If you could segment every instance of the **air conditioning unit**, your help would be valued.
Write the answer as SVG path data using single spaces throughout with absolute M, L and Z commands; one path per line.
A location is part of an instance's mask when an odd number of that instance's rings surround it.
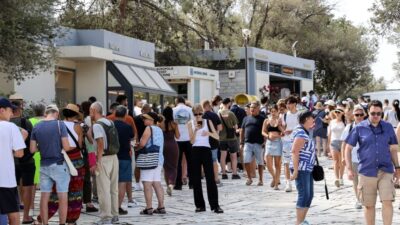
M 229 71 L 228 73 L 228 77 L 229 79 L 233 79 L 237 76 L 236 75 L 235 71 Z

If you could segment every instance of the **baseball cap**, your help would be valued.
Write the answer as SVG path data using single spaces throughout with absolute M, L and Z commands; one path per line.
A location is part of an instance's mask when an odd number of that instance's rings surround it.
M 353 111 L 353 115 L 356 111 L 361 110 L 363 111 L 364 114 L 365 112 L 364 108 L 360 105 L 355 105 Z
M 15 109 L 17 108 L 7 99 L 5 98 L 0 98 L 0 108 L 10 108 L 14 110 Z
M 46 114 L 50 111 L 55 111 L 59 112 L 59 110 L 57 106 L 58 105 L 52 104 L 48 105 L 47 105 L 45 110 L 45 114 Z
M 327 101 L 326 101 L 324 105 L 335 106 L 336 106 L 336 104 L 333 100 L 329 100 Z

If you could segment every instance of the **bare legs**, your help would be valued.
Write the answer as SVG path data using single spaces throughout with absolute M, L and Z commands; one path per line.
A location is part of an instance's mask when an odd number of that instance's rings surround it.
M 267 155 L 265 158 L 266 163 L 267 161 L 267 166 L 268 170 L 272 177 L 272 184 L 275 189 L 277 189 L 280 182 L 281 166 L 281 157 L 279 156 L 275 156 Z
M 297 220 L 296 225 L 299 225 L 304 221 L 307 214 L 309 208 L 297 208 L 296 211 Z
M 226 160 L 227 154 L 228 152 L 226 150 L 224 151 L 221 150 L 221 160 L 220 158 L 221 166 L 221 170 L 222 174 L 226 174 Z M 234 174 L 236 175 L 237 173 L 237 154 L 236 152 L 234 153 L 230 153 L 231 164 L 233 173 Z
M 164 208 L 164 194 L 163 189 L 161 185 L 161 182 L 151 182 L 143 181 L 144 191 L 145 198 L 146 204 L 146 209 L 148 209 L 152 208 L 152 203 L 153 187 L 155 191 L 158 201 L 158 208 Z
M 59 201 L 59 218 L 60 224 L 65 224 L 66 222 L 68 203 L 68 193 L 57 193 Z M 50 197 L 50 193 L 41 192 L 40 211 L 40 213 L 42 221 L 42 224 L 48 224 L 48 202 Z
M 21 221 L 30 221 L 31 219 L 29 216 L 29 212 L 31 208 L 32 203 L 32 196 L 34 188 L 34 186 L 25 186 L 23 187 L 22 188 L 22 199 L 24 206 L 23 220 Z

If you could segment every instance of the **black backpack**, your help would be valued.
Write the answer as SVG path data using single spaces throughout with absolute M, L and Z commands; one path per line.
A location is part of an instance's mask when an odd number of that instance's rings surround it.
M 106 125 L 104 122 L 98 121 L 96 123 L 102 126 L 106 134 L 107 138 L 107 148 L 104 153 L 104 155 L 113 155 L 118 153 L 119 151 L 120 145 L 119 143 L 118 132 L 113 122 L 109 121 L 111 122 L 111 125 Z

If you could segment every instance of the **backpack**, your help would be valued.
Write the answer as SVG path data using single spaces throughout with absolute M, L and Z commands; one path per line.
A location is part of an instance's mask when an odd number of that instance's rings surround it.
M 111 125 L 106 125 L 104 122 L 98 121 L 96 123 L 102 126 L 106 134 L 107 138 L 107 148 L 104 153 L 103 155 L 113 155 L 118 153 L 119 151 L 120 145 L 119 143 L 118 132 L 113 122 L 111 122 Z
M 209 141 L 211 150 L 217 149 L 219 146 L 219 140 L 212 138 L 214 137 L 209 136 Z M 212 129 L 210 127 L 210 122 L 208 121 L 211 121 L 207 119 L 207 124 L 209 132 L 212 132 Z

